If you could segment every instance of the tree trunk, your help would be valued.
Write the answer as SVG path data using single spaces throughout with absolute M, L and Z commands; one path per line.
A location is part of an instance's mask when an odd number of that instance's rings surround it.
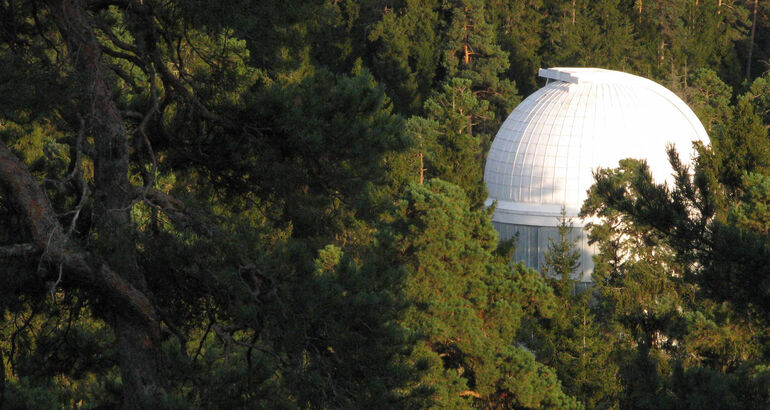
M 665 48 L 665 40 L 661 40 L 661 43 L 659 49 L 659 56 L 658 67 L 661 68 L 665 60 L 665 54 L 664 56 Z
M 128 178 L 129 166 L 129 153 L 126 129 L 111 96 L 112 92 L 107 76 L 99 42 L 91 26 L 90 17 L 80 0 L 49 0 L 48 5 L 68 48 L 69 57 L 78 76 L 81 89 L 88 104 L 88 128 L 93 137 L 95 146 L 94 171 L 95 186 L 94 199 L 94 209 L 95 233 L 98 237 L 94 251 L 102 257 L 118 275 L 141 292 L 147 294 L 146 280 L 138 265 L 129 212 L 133 195 Z M 123 407 L 134 409 L 155 408 L 165 393 L 159 374 L 159 330 L 156 324 L 146 322 L 119 309 L 114 312 L 116 340 L 119 348 L 121 373 L 123 384 Z
M 1 349 L 0 351 L 0 408 L 4 408 L 6 384 L 5 374 L 6 372 L 4 360 Z
M 754 0 L 753 14 L 752 21 L 752 26 L 750 36 L 749 52 L 748 55 L 746 73 L 746 80 L 750 79 L 751 71 L 752 58 L 755 36 L 756 25 L 758 8 L 758 0 Z
M 419 175 L 419 184 L 422 185 L 424 184 L 424 170 L 425 172 L 424 163 L 424 156 L 422 152 L 421 151 L 418 155 L 420 164 Z
M 576 0 L 573 0 L 572 2 L 571 17 L 571 21 L 572 25 L 575 25 L 576 21 Z

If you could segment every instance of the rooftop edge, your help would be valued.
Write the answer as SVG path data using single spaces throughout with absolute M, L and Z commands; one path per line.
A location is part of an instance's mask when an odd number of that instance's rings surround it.
M 541 68 L 538 71 L 538 76 L 548 79 L 577 84 L 596 81 L 618 81 L 622 79 L 626 81 L 630 80 L 635 77 L 627 73 L 598 68 L 568 67 L 553 67 L 545 69 Z

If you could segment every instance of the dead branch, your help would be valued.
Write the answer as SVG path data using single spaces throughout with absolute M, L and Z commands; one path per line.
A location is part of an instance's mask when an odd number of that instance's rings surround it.
M 36 245 L 32 243 L 24 243 L 20 244 L 16 244 L 4 246 L 0 246 L 0 258 L 17 257 L 22 257 L 31 256 L 39 253 L 40 249 Z
M 217 228 L 203 219 L 206 219 L 197 211 L 189 208 L 181 201 L 168 194 L 153 188 L 141 187 L 136 186 L 132 188 L 136 199 L 142 200 L 149 205 L 156 207 L 163 212 L 178 229 L 191 229 L 209 238 L 213 236 Z
M 239 329 L 230 329 L 215 322 L 211 327 L 220 338 L 224 341 L 226 345 L 236 345 L 256 350 L 269 355 L 276 359 L 281 365 L 285 365 L 286 363 L 280 355 L 271 350 L 252 343 L 244 342 L 233 337 L 233 333 Z
M 143 61 L 134 55 L 127 53 L 114 50 L 109 47 L 103 46 L 102 45 L 101 49 L 103 53 L 108 55 L 114 58 L 126 60 L 131 62 L 141 69 L 146 72 L 145 66 Z

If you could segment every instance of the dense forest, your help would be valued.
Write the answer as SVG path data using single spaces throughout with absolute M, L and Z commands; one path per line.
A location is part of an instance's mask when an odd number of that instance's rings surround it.
M 0 0 L 0 367 L 0 408 L 547 408 L 770 409 L 770 4 L 770 0 L 319 0 L 304 1 Z M 482 175 L 485 154 L 499 125 L 520 100 L 542 86 L 538 67 L 587 66 L 621 70 L 656 80 L 689 102 L 712 138 L 689 167 L 671 150 L 676 186 L 655 185 L 644 162 L 630 158 L 599 172 L 581 214 L 598 217 L 589 232 L 598 249 L 593 289 L 577 293 L 570 275 L 578 260 L 564 219 L 561 240 L 552 240 L 543 273 L 510 262 L 515 241 L 499 243 L 490 221 Z

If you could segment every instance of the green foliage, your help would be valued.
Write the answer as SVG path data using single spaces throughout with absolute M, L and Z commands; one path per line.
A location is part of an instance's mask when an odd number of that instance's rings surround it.
M 716 158 L 717 163 L 716 167 L 717 177 L 726 187 L 733 197 L 738 190 L 743 188 L 741 183 L 743 172 L 749 172 L 766 173 L 770 171 L 770 146 L 768 142 L 767 130 L 760 117 L 755 112 L 754 107 L 745 100 L 739 100 L 723 132 L 717 132 L 712 137 L 712 145 Z
M 0 408 L 126 407 L 124 370 L 133 366 L 117 346 L 118 320 L 128 308 L 89 280 L 80 280 L 51 259 L 59 252 L 79 252 L 88 264 L 118 250 L 137 257 L 127 276 L 158 312 L 158 369 L 166 397 L 156 405 L 171 408 L 539 408 L 639 408 L 768 408 L 768 257 L 770 83 L 767 75 L 746 78 L 750 3 L 735 1 L 503 0 L 345 0 L 236 2 L 89 2 L 80 19 L 61 23 L 50 2 L 0 1 L 0 142 L 25 163 L 44 188 L 66 241 L 30 255 L 14 256 L 15 246 L 33 241 L 28 222 L 6 186 L 0 187 L 0 244 L 4 273 L 0 285 Z M 595 262 L 596 288 L 580 293 L 570 276 L 579 260 L 564 219 L 546 257 L 547 276 L 508 262 L 510 243 L 499 247 L 484 204 L 483 162 L 493 134 L 520 99 L 516 85 L 527 95 L 537 89 L 540 66 L 596 65 L 643 74 L 685 95 L 710 132 L 712 147 L 703 147 L 693 176 L 674 157 L 676 187 L 654 186 L 644 164 L 626 159 L 617 170 L 600 170 L 584 211 L 597 216 L 590 235 L 599 252 Z M 94 149 L 105 136 L 94 130 L 97 118 L 110 118 L 129 151 L 127 176 L 135 191 L 119 239 L 105 240 L 97 228 L 95 166 L 104 160 Z M 768 54 L 766 1 L 762 1 L 753 45 L 752 74 Z M 71 57 L 90 45 L 104 76 L 94 83 Z M 106 95 L 100 107 L 92 97 L 105 89 Z M 68 37 L 69 22 L 82 31 Z
M 560 220 L 557 226 L 558 232 L 558 238 L 549 238 L 549 244 L 544 259 L 544 273 L 554 278 L 561 278 L 563 283 L 568 283 L 572 274 L 576 272 L 580 266 L 580 253 L 576 246 L 577 239 L 573 239 L 573 229 L 572 220 L 566 216 L 566 210 L 562 208 Z
M 755 112 L 762 120 L 765 125 L 770 124 L 770 74 L 766 74 L 755 79 L 747 91 L 739 97 L 739 99 L 748 103 L 753 107 Z
M 3 320 L 7 323 L 0 334 L 0 356 L 3 360 L 2 367 L 5 376 L 2 380 L 4 407 L 13 408 L 57 408 L 65 404 L 73 407 L 97 401 L 116 404 L 119 400 L 120 381 L 115 369 L 117 358 L 113 345 L 114 339 L 108 327 L 89 313 L 82 298 L 76 295 L 67 295 L 57 291 L 45 301 L 27 306 L 10 306 Z M 54 379 L 49 375 L 57 375 Z
M 430 98 L 424 106 L 428 118 L 412 117 L 407 124 L 407 131 L 417 141 L 419 152 L 424 152 L 426 176 L 440 178 L 458 185 L 464 189 L 474 207 L 479 207 L 486 198 L 486 191 L 482 178 L 482 150 L 489 140 L 489 135 L 477 132 L 479 127 L 491 123 L 495 116 L 489 109 L 489 105 L 487 101 L 477 99 L 472 89 L 470 80 L 454 78 L 442 86 L 441 92 Z
M 506 78 L 511 78 L 518 87 L 522 95 L 528 95 L 535 91 L 537 87 L 535 74 L 541 66 L 542 57 L 539 52 L 543 46 L 546 28 L 545 23 L 547 13 L 543 12 L 544 0 L 530 0 L 511 2 L 504 0 L 492 0 L 487 2 L 488 21 L 495 29 L 496 37 L 502 51 L 508 53 L 510 64 L 508 69 L 502 76 Z
M 634 347 L 619 351 L 624 389 L 620 402 L 642 407 L 679 407 L 695 402 L 710 402 L 749 407 L 765 399 L 750 394 L 722 401 L 724 392 L 732 390 L 731 382 L 751 383 L 742 369 L 762 361 L 766 354 L 763 320 L 756 313 L 765 309 L 766 301 L 752 284 L 757 283 L 748 272 L 758 272 L 767 252 L 760 243 L 761 227 L 749 222 L 752 217 L 761 218 L 762 176 L 747 177 L 744 183 L 752 189 L 743 202 L 734 206 L 726 223 L 714 217 L 716 206 L 713 185 L 702 166 L 696 166 L 695 175 L 690 175 L 673 150 L 669 153 L 676 177 L 676 186 L 671 189 L 653 183 L 645 164 L 627 160 L 621 161 L 619 170 L 601 170 L 584 209 L 584 213 L 605 216 L 605 221 L 592 230 L 592 240 L 598 244 L 601 251 L 597 257 L 596 272 L 601 293 L 600 318 L 630 336 Z M 711 391 L 696 387 L 699 383 L 709 384 Z
M 437 71 L 439 56 L 439 24 L 438 1 L 426 1 L 408 0 L 402 9 L 386 10 L 380 21 L 376 23 L 369 36 L 376 50 L 374 54 L 373 70 L 379 80 L 389 88 L 393 90 L 391 94 L 400 112 L 415 112 L 420 109 L 432 88 Z
M 535 272 L 518 265 L 511 269 L 497 261 L 493 254 L 497 237 L 485 211 L 469 210 L 466 197 L 458 187 L 435 179 L 423 185 L 412 185 L 394 210 L 392 226 L 392 249 L 406 271 L 403 292 L 410 304 L 401 321 L 402 326 L 418 338 L 417 346 L 407 360 L 423 371 L 419 380 L 412 384 L 412 394 L 430 392 L 430 407 L 467 407 L 488 404 L 531 407 L 544 406 L 576 407 L 577 403 L 563 393 L 552 370 L 536 362 L 530 352 L 514 345 L 515 335 L 523 316 L 528 312 L 550 313 L 553 308 L 549 300 L 550 293 Z
M 590 309 L 592 292 L 578 289 L 576 281 L 572 277 L 579 267 L 580 255 L 572 238 L 574 229 L 570 220 L 564 216 L 564 210 L 558 227 L 559 237 L 549 239 L 549 247 L 546 253 L 543 274 L 548 277 L 547 282 L 553 290 L 555 302 L 558 307 L 549 317 L 528 323 L 520 332 L 536 352 L 539 359 L 555 369 L 564 386 L 564 390 L 589 408 L 600 408 L 611 407 L 617 403 L 620 387 L 618 381 L 619 369 L 612 356 L 612 333 L 602 329 L 602 324 Z
M 492 26 L 487 22 L 484 2 L 480 0 L 456 0 L 445 3 L 445 7 L 451 13 L 446 36 L 443 64 L 450 82 L 455 77 L 470 80 L 470 85 L 475 95 L 489 102 L 491 111 L 500 119 L 508 115 L 520 100 L 514 83 L 500 75 L 509 68 L 508 55 L 497 44 Z M 487 128 L 487 132 L 493 131 Z
M 759 365 L 754 367 L 747 366 L 732 374 L 725 374 L 720 372 L 702 368 L 696 368 L 685 370 L 677 369 L 678 374 L 672 385 L 672 389 L 682 400 L 679 408 L 694 409 L 706 407 L 730 409 L 760 409 L 768 405 L 767 384 L 768 376 L 766 366 Z
M 706 69 L 701 69 L 695 72 L 691 81 L 691 86 L 693 95 L 690 99 L 693 109 L 710 135 L 724 131 L 727 121 L 731 116 L 731 111 L 730 102 L 732 95 L 732 88 L 721 80 L 715 71 Z
M 565 1 L 555 7 L 555 17 L 550 26 L 549 57 L 546 61 L 549 66 L 581 66 L 623 69 L 629 66 L 630 58 L 633 54 L 633 29 L 628 16 L 618 0 L 609 0 L 597 1 L 580 0 L 569 2 Z
M 744 22 L 748 12 L 744 7 L 735 7 L 734 2 L 723 2 L 719 4 L 708 2 L 695 3 L 681 0 L 657 3 L 637 2 L 636 6 L 634 22 L 640 38 L 640 51 L 644 57 L 640 60 L 642 72 L 646 72 L 665 80 L 670 87 L 676 89 L 680 84 L 687 85 L 687 76 L 698 69 L 709 67 L 716 71 L 734 85 L 740 82 L 741 76 L 739 58 L 735 50 L 735 43 L 746 34 Z
M 728 217 L 728 223 L 747 230 L 764 235 L 770 234 L 770 210 L 768 207 L 770 200 L 770 177 L 756 173 L 748 173 L 743 176 L 742 186 L 745 190 L 739 201 L 731 207 Z

